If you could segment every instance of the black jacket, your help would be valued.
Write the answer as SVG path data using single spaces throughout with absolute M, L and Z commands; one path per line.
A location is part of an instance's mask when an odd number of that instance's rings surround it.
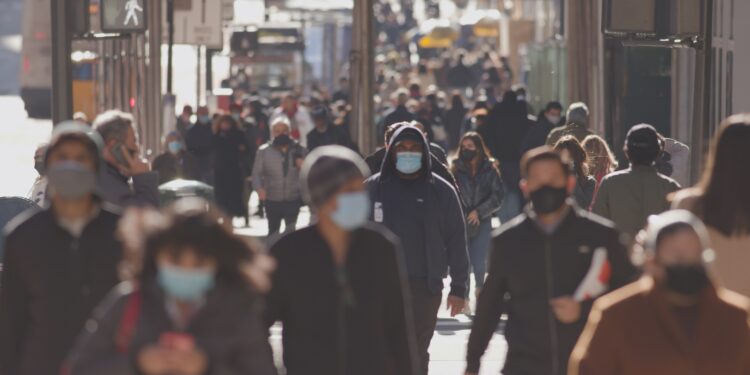
M 268 298 L 266 320 L 268 327 L 278 320 L 283 323 L 283 341 L 284 363 L 289 374 L 350 375 L 415 374 L 416 356 L 410 304 L 406 296 L 407 288 L 398 240 L 384 228 L 371 224 L 354 232 L 344 268 L 339 268 L 334 264 L 330 248 L 315 226 L 296 231 L 280 239 L 270 250 L 278 262 L 272 278 L 272 289 Z
M 633 280 L 636 272 L 612 223 L 577 208 L 572 208 L 551 236 L 539 228 L 530 211 L 515 218 L 495 234 L 488 262 L 488 276 L 479 298 L 467 352 L 467 371 L 477 373 L 480 359 L 497 327 L 501 314 L 508 313 L 508 321 L 504 334 L 508 344 L 508 352 L 503 373 L 509 375 L 553 375 L 553 361 L 557 361 L 558 374 L 566 374 L 568 359 L 588 317 L 593 301 L 588 300 L 581 303 L 582 311 L 578 321 L 571 324 L 559 323 L 549 305 L 551 299 L 563 296 L 572 296 L 590 268 L 594 251 L 599 248 L 606 248 L 611 269 L 609 290 L 614 290 Z M 556 351 L 551 349 L 553 340 L 557 347 Z
M 93 320 L 88 324 L 70 355 L 68 363 L 71 375 L 128 375 L 141 373 L 135 366 L 137 356 L 144 347 L 158 344 L 161 334 L 178 331 L 167 312 L 164 292 L 153 282 L 149 282 L 139 292 L 129 283 L 123 283 L 116 288 L 112 292 L 95 311 Z M 240 288 L 219 282 L 206 297 L 205 303 L 191 319 L 185 332 L 194 338 L 198 348 L 207 354 L 209 365 L 208 374 L 221 374 L 234 375 L 247 374 L 274 375 L 276 371 L 262 320 L 262 310 L 260 297 Z M 139 293 L 141 300 L 139 308 L 131 321 L 125 321 L 126 310 L 132 309 L 135 293 Z M 128 324 L 134 324 L 129 342 L 122 339 L 124 327 Z M 126 352 L 122 353 L 117 344 L 125 346 Z
M 314 129 L 307 134 L 307 147 L 309 151 L 311 151 L 318 147 L 329 145 L 338 145 L 351 148 L 353 142 L 349 139 L 345 130 L 341 127 L 329 124 L 324 132 L 321 132 L 316 129 Z
M 536 123 L 530 127 L 523 139 L 521 145 L 521 156 L 532 149 L 539 147 L 544 146 L 550 133 L 555 127 L 559 126 L 562 121 L 556 124 L 552 124 L 542 112 L 537 119 Z
M 11 224 L 10 233 L 7 238 L 0 293 L 0 375 L 18 375 L 57 374 L 61 364 L 94 308 L 118 282 L 117 268 L 122 256 L 120 243 L 114 239 L 119 216 L 103 206 L 96 217 L 86 225 L 80 238 L 76 239 L 59 225 L 51 208 L 34 213 Z
M 454 161 L 454 167 L 456 179 L 460 187 L 461 192 L 460 196 L 467 215 L 473 210 L 477 210 L 480 220 L 484 220 L 490 218 L 500 209 L 504 196 L 504 188 L 502 180 L 498 171 L 489 160 L 484 160 L 479 167 L 476 175 L 472 177 L 471 167 L 461 160 L 458 159 Z
M 152 165 L 152 169 L 159 173 L 159 185 L 172 181 L 176 179 L 195 180 L 199 178 L 197 162 L 194 156 L 190 153 L 186 151 L 182 151 L 178 156 L 176 156 L 168 152 L 163 153 L 155 158 Z
M 432 172 L 432 158 L 425 138 L 416 128 L 405 127 L 398 130 L 391 140 L 391 145 L 397 143 L 406 132 L 411 132 L 420 137 L 424 143 L 423 152 L 423 166 L 422 175 L 417 179 L 409 182 L 417 185 L 423 192 L 417 201 L 422 208 L 421 210 L 407 210 L 394 203 L 403 192 L 403 184 L 395 168 L 395 162 L 392 158 L 392 153 L 387 153 L 380 173 L 373 176 L 366 181 L 374 207 L 372 211 L 374 221 L 383 223 L 401 239 L 405 247 L 410 243 L 420 243 L 424 245 L 423 249 L 406 248 L 403 250 L 424 254 L 427 271 L 427 285 L 433 293 L 439 294 L 443 288 L 443 280 L 450 267 L 451 285 L 451 295 L 465 298 L 468 290 L 468 272 L 469 268 L 464 214 L 457 193 L 448 182 Z M 406 219 L 422 225 L 422 230 L 417 232 L 407 231 L 395 223 Z
M 387 129 L 391 125 L 401 122 L 410 122 L 415 120 L 416 116 L 412 113 L 404 106 L 398 106 L 390 112 L 385 118 L 384 123 L 384 128 Z

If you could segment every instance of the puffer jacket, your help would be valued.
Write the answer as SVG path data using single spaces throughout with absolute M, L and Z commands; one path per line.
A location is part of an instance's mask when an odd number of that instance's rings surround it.
M 478 169 L 476 176 L 472 176 L 471 167 L 462 160 L 458 159 L 454 161 L 454 166 L 453 170 L 461 192 L 460 197 L 466 210 L 466 214 L 470 214 L 472 210 L 477 210 L 480 220 L 484 220 L 489 218 L 500 209 L 504 196 L 504 188 L 502 180 L 497 170 L 490 161 L 484 160 Z
M 301 195 L 299 183 L 299 171 L 295 161 L 305 157 L 307 151 L 298 143 L 294 142 L 290 144 L 288 152 L 285 154 L 268 142 L 259 149 L 254 163 L 252 179 L 254 190 L 265 189 L 267 195 L 266 199 L 273 202 L 292 201 L 301 199 Z

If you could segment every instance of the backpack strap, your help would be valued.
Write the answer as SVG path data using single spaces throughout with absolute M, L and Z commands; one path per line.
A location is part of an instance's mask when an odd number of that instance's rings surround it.
M 140 315 L 143 297 L 140 288 L 128 297 L 123 314 L 116 332 L 115 341 L 116 352 L 122 354 L 127 353 L 134 336 Z

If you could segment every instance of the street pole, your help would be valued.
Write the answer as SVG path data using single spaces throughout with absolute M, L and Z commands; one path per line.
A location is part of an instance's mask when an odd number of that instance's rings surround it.
M 713 42 L 714 0 L 703 0 L 701 12 L 702 17 L 701 26 L 701 40 L 696 50 L 695 79 L 692 136 L 693 144 L 691 150 L 692 155 L 691 172 L 693 181 L 697 180 L 703 168 L 703 157 L 707 148 L 711 125 L 711 99 L 710 94 L 712 82 L 712 73 L 713 69 L 711 57 Z
M 168 51 L 167 74 L 167 93 L 172 95 L 173 81 L 173 55 L 174 33 L 174 0 L 167 0 L 167 12 L 168 34 Z
M 359 0 L 354 2 L 353 17 L 353 33 L 352 48 L 350 58 L 352 90 L 352 105 L 355 122 L 353 127 L 355 139 L 360 148 L 360 152 L 367 154 L 371 153 L 375 147 L 374 130 L 374 110 L 373 106 L 374 86 L 374 12 L 372 0 Z
M 66 120 L 72 119 L 73 104 L 72 103 L 72 70 L 71 57 L 72 47 L 71 18 L 68 13 L 71 8 L 68 0 L 55 0 L 51 2 L 51 17 L 52 62 L 52 115 L 53 123 L 56 124 Z

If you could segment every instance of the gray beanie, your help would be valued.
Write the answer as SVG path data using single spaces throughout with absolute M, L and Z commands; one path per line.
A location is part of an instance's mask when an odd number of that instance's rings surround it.
M 343 146 L 332 145 L 317 148 L 308 155 L 302 165 L 300 176 L 303 197 L 307 203 L 314 207 L 318 207 L 330 199 L 340 189 L 342 185 L 354 178 L 360 178 L 365 179 L 369 177 L 369 168 L 362 158 L 355 152 Z
M 588 124 L 589 114 L 589 110 L 586 104 L 582 102 L 578 102 L 570 105 L 566 115 L 567 119 L 567 123 L 574 124 L 582 126 L 586 126 Z

